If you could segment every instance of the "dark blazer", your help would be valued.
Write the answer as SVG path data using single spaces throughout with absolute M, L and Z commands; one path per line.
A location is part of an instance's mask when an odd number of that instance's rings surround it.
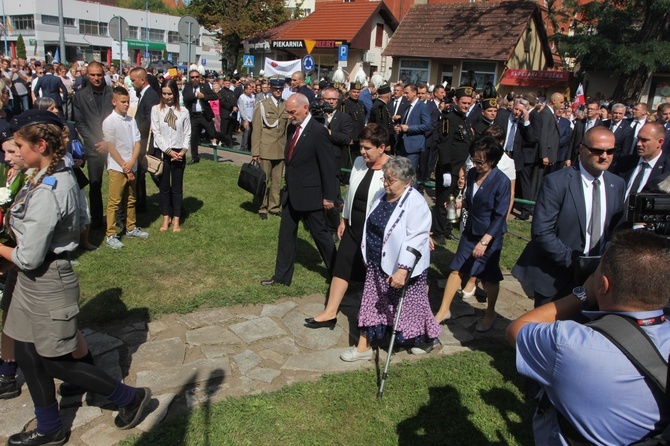
M 285 148 L 285 178 L 288 195 L 291 205 L 296 211 L 314 211 L 323 208 L 323 199 L 334 201 L 337 195 L 337 182 L 335 174 L 335 162 L 332 149 L 326 150 L 331 144 L 327 130 L 312 117 L 305 128 L 301 129 L 301 133 L 294 148 L 292 157 L 289 161 L 289 148 L 295 129 L 295 125 L 290 125 L 287 131 L 288 138 Z
M 507 176 L 497 168 L 494 168 L 481 185 L 473 199 L 473 186 L 477 177 L 477 169 L 470 169 L 468 173 L 465 206 L 469 210 L 466 226 L 470 233 L 475 236 L 481 236 L 488 234 L 495 238 L 503 235 L 507 230 L 506 219 L 509 208 L 511 182 Z
M 548 158 L 550 163 L 555 163 L 557 160 L 558 150 L 560 146 L 560 132 L 557 121 L 553 112 L 546 106 L 538 113 L 541 120 L 541 129 L 538 136 L 539 159 Z
M 235 99 L 235 95 L 233 91 L 227 88 L 221 88 L 218 94 L 219 98 L 220 110 L 220 115 L 222 119 L 231 119 L 230 115 L 237 103 Z
M 216 95 L 206 82 L 198 84 L 200 91 L 204 94 L 204 98 L 198 99 L 195 97 L 194 90 L 194 84 L 190 81 L 185 84 L 183 90 L 183 99 L 185 107 L 190 111 L 191 111 L 196 100 L 200 101 L 200 104 L 203 110 L 203 114 L 207 120 L 211 120 L 214 118 L 214 114 L 209 103 L 209 101 L 220 99 Z
M 586 118 L 575 121 L 571 139 L 570 146 L 569 144 L 571 154 L 570 157 L 571 160 L 576 161 L 579 155 L 579 147 L 582 142 L 585 132 Z M 602 125 L 602 121 L 597 117 L 594 127 Z
M 151 125 L 151 111 L 154 106 L 160 103 L 160 100 L 159 96 L 150 84 L 138 104 L 137 110 L 135 114 L 135 119 L 138 129 L 140 132 L 142 140 L 146 141 L 148 137 Z
M 670 128 L 668 128 L 665 133 L 665 138 L 664 143 L 662 147 L 663 152 L 666 154 L 670 154 Z
M 401 116 L 403 116 L 405 111 L 409 105 L 409 101 L 403 96 L 400 101 L 400 105 L 399 105 L 397 114 Z M 395 112 L 394 105 L 395 98 L 392 97 L 387 105 L 391 117 L 395 116 L 394 110 Z
M 636 153 L 632 155 L 622 156 L 613 172 L 623 178 L 627 186 L 631 182 L 631 177 L 635 174 L 640 158 Z M 661 154 L 652 170 L 646 184 L 642 187 L 643 192 L 648 190 L 647 184 L 652 183 L 655 178 L 666 173 L 670 173 L 670 160 L 663 152 Z
M 417 99 L 412 111 L 409 105 L 403 115 L 403 120 L 407 119 L 406 124 L 408 128 L 407 132 L 400 134 L 404 145 L 404 149 L 408 154 L 419 153 L 426 149 L 426 134 L 430 132 L 433 124 L 431 118 L 430 110 L 426 104 Z M 407 112 L 410 115 L 406 118 Z
M 441 113 L 434 100 L 430 98 L 426 103 L 430 113 L 431 119 L 432 127 L 430 131 L 426 132 L 426 147 L 433 147 L 437 145 L 437 132 L 438 123 L 441 117 Z
M 582 256 L 585 248 L 585 238 L 587 226 L 585 202 L 579 166 L 573 165 L 545 176 L 540 188 L 533 216 L 532 229 L 532 239 L 525 248 L 512 271 L 512 275 L 525 286 L 546 297 L 568 294 L 575 285 L 574 267 L 577 259 Z M 623 214 L 623 198 L 626 186 L 623 179 L 606 170 L 603 174 L 603 184 L 606 188 L 606 220 L 603 236 L 606 241 Z
M 45 74 L 41 77 L 39 77 L 34 85 L 33 91 L 36 97 L 47 97 L 53 99 L 56 103 L 56 107 L 61 107 L 64 102 L 67 102 L 67 90 L 61 78 L 54 74 Z M 42 94 L 38 94 L 41 88 Z
M 395 138 L 394 125 L 390 111 L 387 103 L 377 97 L 374 102 L 370 114 L 369 123 L 375 123 L 387 129 L 389 133 L 389 140 L 387 144 L 394 146 Z
M 569 119 L 561 117 L 558 118 L 559 136 L 559 149 L 558 153 L 557 160 L 561 162 L 571 159 L 570 154 L 568 150 L 569 144 L 571 140 L 572 134 L 572 128 Z
M 538 161 L 537 140 L 532 125 L 525 126 L 522 122 L 517 124 L 512 155 L 515 165 L 515 170 L 519 171 L 523 169 L 525 164 L 533 164 Z M 495 123 L 503 128 L 507 134 L 510 113 L 508 110 L 500 109 L 496 118 Z
M 338 110 L 335 110 L 328 126 L 327 126 L 330 131 L 329 139 L 332 143 L 334 156 L 339 161 L 341 157 L 344 149 L 348 150 L 349 144 L 352 139 L 353 123 L 351 117 L 347 114 Z M 337 162 L 336 167 L 339 173 L 340 162 Z
M 75 94 L 73 103 L 76 121 L 75 125 L 78 132 L 81 136 L 88 155 L 96 155 L 95 144 L 104 140 L 102 129 L 102 124 L 104 120 L 113 111 L 112 98 L 112 87 L 108 86 L 104 87 L 102 95 L 102 108 L 98 108 L 91 85 L 78 91 Z
M 632 146 L 633 136 L 633 132 L 629 121 L 624 119 L 619 124 L 614 132 L 615 140 L 615 148 L 617 149 L 614 156 L 612 164 L 616 165 L 621 157 L 629 154 L 629 151 Z M 610 128 L 612 123 L 610 119 L 602 121 L 602 125 Z

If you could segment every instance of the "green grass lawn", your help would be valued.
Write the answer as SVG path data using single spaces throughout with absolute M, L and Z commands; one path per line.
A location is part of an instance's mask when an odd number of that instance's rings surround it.
M 377 373 L 374 369 L 326 376 L 314 383 L 301 383 L 286 387 L 274 393 L 227 399 L 166 420 L 154 432 L 129 439 L 122 443 L 127 446 L 164 445 L 302 445 L 532 445 L 531 421 L 533 406 L 524 402 L 520 389 L 524 384 L 515 371 L 512 351 L 494 346 L 485 346 L 480 350 L 443 357 L 428 358 L 416 363 L 393 365 L 386 383 L 383 400 L 376 400 Z
M 186 214 L 181 233 L 158 232 L 161 222 L 156 186 L 148 179 L 149 198 L 147 214 L 139 214 L 138 224 L 150 232 L 149 240 L 122 240 L 127 246 L 118 252 L 105 247 L 103 230 L 93 232 L 91 238 L 94 243 L 102 245 L 99 251 L 81 254 L 76 269 L 80 279 L 82 302 L 80 324 L 104 323 L 129 317 L 149 320 L 171 312 L 186 313 L 201 307 L 215 307 L 232 305 L 270 303 L 281 297 L 298 297 L 314 293 L 327 293 L 326 270 L 308 232 L 300 227 L 297 260 L 293 282 L 290 287 L 261 287 L 258 282 L 273 275 L 280 218 L 272 217 L 262 222 L 256 214 L 257 206 L 252 200 L 252 196 L 237 186 L 238 167 L 229 164 L 204 161 L 186 168 L 184 206 Z M 432 256 L 431 280 L 448 274 L 448 264 L 458 244 L 449 241 L 446 247 L 437 247 Z M 510 270 L 526 242 L 507 234 L 501 263 L 504 270 Z M 529 236 L 529 223 L 512 221 L 509 230 Z

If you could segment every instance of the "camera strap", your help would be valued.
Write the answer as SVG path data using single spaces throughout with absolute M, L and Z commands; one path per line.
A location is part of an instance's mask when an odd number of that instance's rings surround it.
M 631 362 L 634 366 L 658 388 L 665 396 L 666 404 L 670 404 L 670 399 L 666 389 L 669 383 L 670 376 L 668 372 L 668 364 L 646 333 L 641 327 L 663 323 L 665 320 L 664 316 L 640 320 L 617 314 L 608 314 L 598 319 L 585 324 L 609 339 Z M 557 410 L 558 423 L 565 438 L 570 445 L 591 445 L 574 426 L 561 412 Z M 658 436 L 651 439 L 649 444 L 664 444 L 652 442 L 661 439 L 666 440 L 670 434 L 670 426 L 667 426 Z

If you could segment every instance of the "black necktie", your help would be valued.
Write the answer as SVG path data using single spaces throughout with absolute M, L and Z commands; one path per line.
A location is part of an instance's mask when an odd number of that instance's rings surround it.
M 639 171 L 634 180 L 630 189 L 629 195 L 638 193 L 638 189 L 639 189 L 643 179 L 645 172 L 646 168 L 650 166 L 647 162 L 644 162 L 640 164 L 641 167 Z
M 592 199 L 592 207 L 591 220 L 588 226 L 587 230 L 590 235 L 589 255 L 600 255 L 600 250 L 599 248 L 602 231 L 601 220 L 601 201 L 599 185 L 600 187 L 600 181 L 597 177 L 593 182 Z

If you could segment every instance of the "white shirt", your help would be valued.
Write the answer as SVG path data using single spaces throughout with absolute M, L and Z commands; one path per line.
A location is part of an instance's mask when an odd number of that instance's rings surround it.
M 116 150 L 124 161 L 128 161 L 131 159 L 136 142 L 140 141 L 141 137 L 134 118 L 128 115 L 122 116 L 115 111 L 113 111 L 103 122 L 102 127 L 105 141 L 114 144 Z M 111 155 L 108 155 L 107 164 L 109 170 L 123 172 L 122 167 L 113 159 Z M 137 160 L 131 169 L 134 173 L 137 169 Z
M 238 99 L 237 105 L 239 110 L 240 122 L 244 122 L 245 121 L 250 122 L 252 121 L 254 105 L 255 105 L 255 98 L 252 96 L 247 96 L 246 94 L 242 94 Z
M 190 148 L 191 126 L 188 110 L 184 107 L 180 107 L 178 111 L 175 106 L 160 108 L 160 105 L 156 105 L 152 107 L 151 116 L 151 129 L 155 144 L 163 153 L 170 149 L 181 149 L 186 151 Z M 176 117 L 175 130 L 165 122 L 165 118 L 168 114 L 171 109 Z
M 588 172 L 580 165 L 580 170 L 586 210 L 585 229 L 591 220 L 592 211 L 593 183 L 595 177 Z M 606 186 L 603 173 L 599 176 L 600 182 L 600 192 L 601 214 L 600 218 L 601 232 L 601 243 L 605 230 L 605 225 L 607 209 L 606 200 Z M 590 234 L 585 230 L 585 243 L 584 254 L 588 255 L 590 250 Z
M 504 152 L 501 158 L 497 165 L 498 169 L 502 171 L 511 181 L 516 179 L 516 173 L 514 161 Z

